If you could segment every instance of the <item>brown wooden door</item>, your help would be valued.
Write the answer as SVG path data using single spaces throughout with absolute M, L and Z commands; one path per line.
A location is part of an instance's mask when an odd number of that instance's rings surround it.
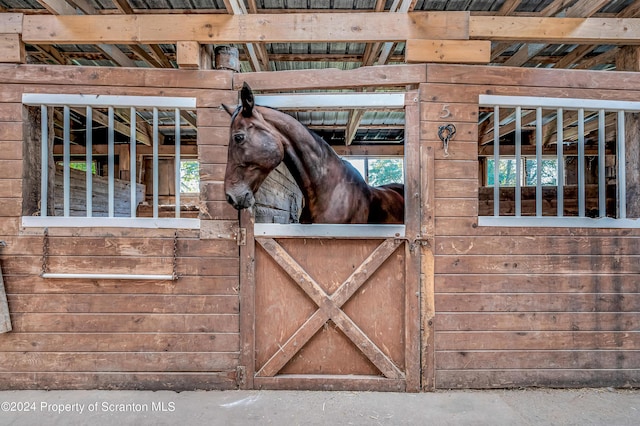
M 421 389 L 421 352 L 420 339 L 421 267 L 423 260 L 421 195 L 427 186 L 421 177 L 419 147 L 419 104 L 416 92 L 406 94 L 405 167 L 405 194 L 412 194 L 405 201 L 405 237 L 330 238 L 310 237 L 276 237 L 254 236 L 253 217 L 245 211 L 241 215 L 241 226 L 246 229 L 246 244 L 241 246 L 240 297 L 241 359 L 238 371 L 239 381 L 243 388 L 417 391 Z M 422 365 L 428 370 L 432 365 Z
M 254 343 L 255 359 L 246 374 L 252 374 L 253 388 L 306 389 L 419 390 L 418 301 L 416 290 L 407 285 L 407 247 L 403 239 L 384 239 L 268 238 L 255 238 Z

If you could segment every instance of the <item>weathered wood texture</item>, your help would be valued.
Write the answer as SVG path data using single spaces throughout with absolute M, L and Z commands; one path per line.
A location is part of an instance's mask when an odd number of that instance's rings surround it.
M 87 209 L 86 194 L 86 172 L 70 168 L 69 173 L 70 179 L 69 216 L 86 216 Z M 94 175 L 92 178 L 93 195 L 92 200 L 93 217 L 108 217 L 109 205 L 108 178 Z M 129 217 L 131 212 L 130 207 L 130 182 L 117 179 L 114 180 L 114 215 L 117 217 Z M 63 166 L 56 166 L 55 175 L 55 216 L 63 216 L 64 207 L 63 196 L 64 187 L 63 180 Z M 140 203 L 144 200 L 144 185 L 136 184 L 136 205 Z
M 406 385 L 412 381 L 417 384 L 417 365 L 408 365 L 414 354 L 406 351 L 406 340 L 413 338 L 407 331 L 406 319 L 413 316 L 407 313 L 405 274 L 406 255 L 403 242 L 399 240 L 279 239 L 260 238 L 256 251 L 255 302 L 255 385 L 273 388 L 289 387 L 315 389 L 350 389 L 413 390 Z
M 434 251 L 435 315 L 433 320 L 435 353 L 435 388 L 493 388 L 531 386 L 573 387 L 584 386 L 638 386 L 640 382 L 640 337 L 637 312 L 640 307 L 640 287 L 638 283 L 640 247 L 640 231 L 625 229 L 535 228 L 494 228 L 477 226 L 477 214 L 489 214 L 492 206 L 479 200 L 478 169 L 477 103 L 479 94 L 580 97 L 600 99 L 638 99 L 639 75 L 628 73 L 576 72 L 513 68 L 428 65 L 427 84 L 421 84 L 422 116 L 421 131 L 423 149 L 433 149 L 435 153 L 435 226 Z M 437 131 L 438 125 L 454 123 L 459 131 L 449 145 L 449 155 L 445 156 Z
M 539 386 L 638 386 L 640 382 L 640 336 L 637 313 L 640 308 L 639 230 L 561 228 L 477 227 L 477 215 L 485 213 L 479 199 L 477 101 L 480 93 L 638 100 L 639 74 L 437 65 L 367 67 L 344 74 L 336 71 L 232 74 L 226 71 L 146 70 L 0 65 L 0 239 L 8 244 L 0 253 L 13 330 L 0 336 L 0 388 L 219 389 L 245 387 L 402 390 L 419 382 L 403 374 L 416 365 L 410 321 L 418 321 L 411 295 L 421 289 L 422 389 Z M 420 115 L 410 112 L 406 122 L 421 121 L 406 132 L 420 139 L 420 147 L 407 146 L 408 179 L 414 189 L 410 217 L 419 217 L 420 227 L 407 223 L 409 242 L 402 243 L 366 282 L 353 281 L 343 290 L 337 290 L 357 265 L 344 259 L 370 256 L 378 241 L 277 240 L 312 277 L 304 291 L 267 254 L 264 247 L 237 246 L 238 213 L 225 202 L 223 186 L 229 118 L 219 104 L 234 105 L 243 79 L 267 92 L 305 89 L 420 85 Z M 176 230 L 109 228 L 49 228 L 46 268 L 57 272 L 178 273 L 178 281 L 48 280 L 41 278 L 44 230 L 20 227 L 25 195 L 24 178 L 30 166 L 25 160 L 25 126 L 20 104 L 23 92 L 183 96 L 196 96 L 201 189 L 200 208 L 201 230 Z M 285 338 L 299 330 L 310 341 L 283 364 L 278 354 L 292 350 Z M 454 123 L 458 130 L 446 156 L 437 135 L 438 125 Z M 320 329 L 314 335 L 303 327 L 316 310 L 311 294 L 322 304 Z M 325 300 L 319 290 L 346 294 L 359 284 L 349 301 Z M 402 281 L 415 280 L 418 254 L 421 285 L 401 286 Z M 263 283 L 254 275 L 258 273 L 268 276 Z
M 20 103 L 23 92 L 106 94 L 165 96 L 193 96 L 197 98 L 199 129 L 199 155 L 202 162 L 203 190 L 200 204 L 206 207 L 216 206 L 215 214 L 209 217 L 217 230 L 237 228 L 237 213 L 227 208 L 220 187 L 226 152 L 228 115 L 218 107 L 222 103 L 233 104 L 237 96 L 232 89 L 231 73 L 224 71 L 177 71 L 139 70 L 135 72 L 105 68 L 18 66 L 0 67 L 0 239 L 8 244 L 0 250 L 0 256 L 13 330 L 0 335 L 0 389 L 228 389 L 237 387 L 236 374 L 240 349 L 239 320 L 239 269 L 238 248 L 233 232 L 217 232 L 201 240 L 198 230 L 113 228 L 48 228 L 47 266 L 50 272 L 94 273 L 170 274 L 175 270 L 180 279 L 173 281 L 69 279 L 41 279 L 44 229 L 18 227 L 24 196 L 33 192 L 23 190 L 23 175 L 28 176 L 33 166 L 28 159 L 40 154 L 29 154 L 23 144 L 23 133 L 32 126 Z M 79 204 L 84 205 L 84 172 L 78 179 Z M 94 191 L 100 187 L 94 178 Z
M 276 169 L 272 171 L 262 185 L 260 189 L 256 194 L 255 219 L 256 223 L 298 223 L 303 204 L 303 199 L 301 191 L 295 182 L 291 174 L 282 162 Z

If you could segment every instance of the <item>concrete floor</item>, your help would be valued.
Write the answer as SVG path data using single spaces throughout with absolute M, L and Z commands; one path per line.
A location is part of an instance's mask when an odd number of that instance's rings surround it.
M 579 425 L 636 426 L 640 424 L 640 390 L 590 389 L 564 390 L 535 389 L 531 390 L 455 391 L 414 394 L 359 392 L 226 391 L 191 392 L 149 391 L 0 391 L 0 425 L 197 425 L 423 425 Z

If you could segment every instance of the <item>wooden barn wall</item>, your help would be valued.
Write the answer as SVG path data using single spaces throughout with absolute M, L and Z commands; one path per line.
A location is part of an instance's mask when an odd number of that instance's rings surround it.
M 477 126 L 479 94 L 516 95 L 639 100 L 640 76 L 633 73 L 545 70 L 499 67 L 428 65 L 427 83 L 420 86 L 421 100 L 421 144 L 434 154 L 434 262 L 435 316 L 434 320 L 435 374 L 425 376 L 424 387 L 447 388 L 491 388 L 529 386 L 569 387 L 588 386 L 638 386 L 640 382 L 640 274 L 640 230 L 622 229 L 538 228 L 497 228 L 477 226 L 478 200 L 478 179 Z M 438 125 L 454 122 L 458 131 L 446 157 L 437 135 Z
M 0 258 L 13 327 L 13 332 L 0 334 L 0 389 L 120 388 L 133 389 L 235 389 L 239 350 L 239 271 L 238 248 L 233 231 L 237 224 L 237 213 L 225 203 L 222 188 L 229 118 L 219 107 L 221 102 L 233 105 L 237 100 L 237 92 L 232 90 L 232 73 L 225 71 L 137 70 L 74 67 L 18 66 L 0 66 L 0 239 L 7 243 L 0 250 Z M 104 94 L 196 97 L 199 132 L 198 149 L 202 178 L 202 230 L 107 228 L 49 228 L 48 267 L 51 272 L 86 272 L 147 274 L 172 273 L 175 242 L 178 281 L 87 280 L 83 279 L 44 279 L 40 277 L 43 249 L 43 229 L 21 229 L 22 197 L 23 151 L 23 111 L 21 96 L 26 92 Z

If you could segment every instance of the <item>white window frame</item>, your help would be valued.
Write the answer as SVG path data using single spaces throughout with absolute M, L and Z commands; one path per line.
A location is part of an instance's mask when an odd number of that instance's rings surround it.
M 284 110 L 289 109 L 349 109 L 386 108 L 405 109 L 405 92 L 396 93 L 322 93 L 255 95 L 255 104 Z M 369 224 L 279 224 L 255 223 L 254 228 L 254 236 L 273 237 L 365 238 L 401 238 L 405 236 L 405 225 Z M 402 162 L 406 169 L 406 161 Z
M 180 175 L 179 171 L 180 157 L 180 109 L 196 109 L 196 98 L 186 97 L 132 96 L 67 94 L 45 94 L 25 93 L 22 97 L 22 103 L 27 106 L 40 107 L 42 116 L 41 123 L 41 203 L 40 216 L 22 216 L 22 227 L 114 227 L 200 229 L 200 219 L 180 218 Z M 108 108 L 109 124 L 108 136 L 109 168 L 108 178 L 109 198 L 109 211 L 107 217 L 92 217 L 91 199 L 92 175 L 91 167 L 87 167 L 87 216 L 69 216 L 69 164 L 70 160 L 69 109 L 73 107 L 85 107 L 87 112 L 87 138 L 86 161 L 89 165 L 92 160 L 91 144 L 92 122 L 92 108 Z M 131 174 L 131 200 L 136 200 L 136 157 L 135 152 L 136 128 L 135 121 L 137 108 L 151 109 L 153 113 L 153 218 L 136 218 L 136 203 L 132 201 L 130 217 L 114 217 L 114 178 L 113 167 L 114 149 L 113 112 L 115 108 L 131 108 L 131 114 Z M 176 174 L 176 213 L 174 218 L 158 218 L 158 161 L 159 157 L 158 122 L 158 109 L 175 109 L 176 123 L 175 161 L 178 166 Z M 63 107 L 64 131 L 63 141 L 64 199 L 63 216 L 47 216 L 48 158 L 48 107 Z
M 494 107 L 494 112 L 498 117 L 500 107 L 516 108 L 515 158 L 518 166 L 521 155 L 521 108 L 536 109 L 536 158 L 539 163 L 542 158 L 542 110 L 556 108 L 558 115 L 558 138 L 562 140 L 563 130 L 562 110 L 573 110 L 578 112 L 578 154 L 579 170 L 584 170 L 585 153 L 584 148 L 584 111 L 598 111 L 599 129 L 598 151 L 599 155 L 599 198 L 600 218 L 590 218 L 585 215 L 585 183 L 584 172 L 578 172 L 578 192 L 579 214 L 576 218 L 563 216 L 563 190 L 564 186 L 563 157 L 563 143 L 557 144 L 558 172 L 558 211 L 556 216 L 542 216 L 542 186 L 539 174 L 536 186 L 536 216 L 521 216 L 520 206 L 521 186 L 517 181 L 515 192 L 515 216 L 500 216 L 499 203 L 499 190 L 498 167 L 494 168 L 494 216 L 478 216 L 478 226 L 527 227 L 574 227 L 597 228 L 640 228 L 640 219 L 626 218 L 625 132 L 624 115 L 629 112 L 640 112 L 640 102 L 570 98 L 556 98 L 517 96 L 479 95 L 479 106 Z M 604 165 L 605 143 L 604 132 L 600 130 L 605 128 L 605 112 L 615 112 L 617 116 L 616 136 L 617 140 L 617 186 L 618 218 L 604 217 L 605 191 L 605 178 Z M 497 165 L 500 158 L 499 127 L 499 120 L 494 120 L 494 159 Z

